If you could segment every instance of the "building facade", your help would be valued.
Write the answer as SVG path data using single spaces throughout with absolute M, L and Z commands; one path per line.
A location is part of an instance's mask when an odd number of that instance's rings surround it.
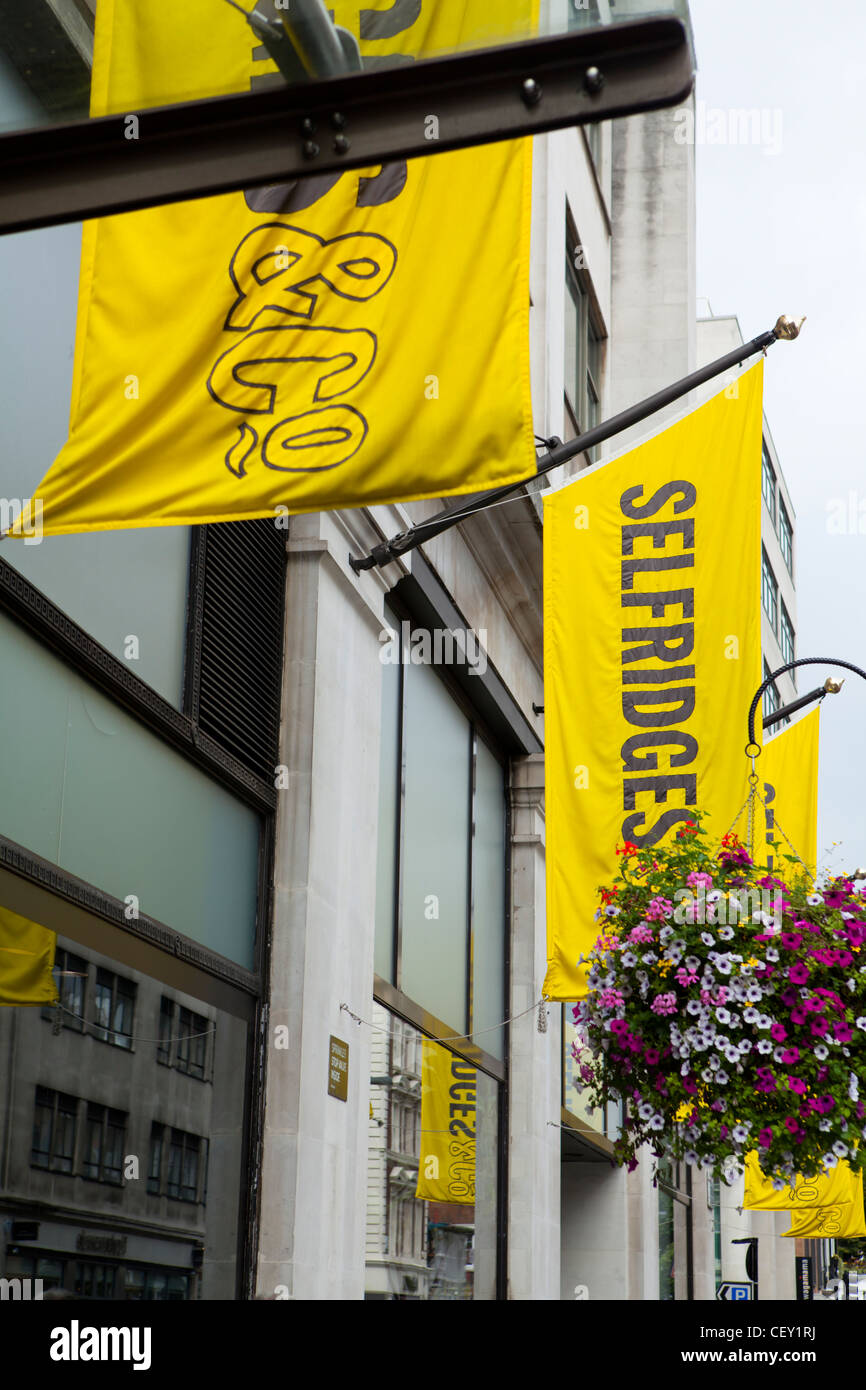
M 0 1010 L 0 1275 L 42 1278 L 81 1296 L 112 1298 L 711 1300 L 719 1278 L 735 1277 L 736 1233 L 761 1236 L 762 1298 L 793 1298 L 793 1255 L 777 1237 L 779 1219 L 735 1210 L 736 1191 L 720 1192 L 687 1171 L 615 1170 L 608 1161 L 619 1115 L 587 1113 L 570 1087 L 571 1010 L 540 1002 L 546 963 L 541 480 L 382 569 L 356 573 L 349 560 L 439 509 L 436 501 L 216 526 L 65 537 L 0 552 L 0 713 L 8 738 L 0 790 L 0 905 L 57 931 L 60 1010 Z M 530 329 L 534 421 L 539 437 L 568 439 L 694 369 L 710 339 L 695 317 L 694 146 L 677 142 L 673 113 L 663 112 L 543 136 L 534 142 Z M 0 492 L 32 492 L 65 438 L 80 231 L 57 228 L 0 242 L 17 328 L 2 342 L 8 397 Z M 438 1040 L 459 1087 L 450 1100 L 473 1154 L 446 1198 L 417 1196 L 438 1134 L 421 1116 L 430 1039 Z M 770 663 L 794 641 L 793 510 L 766 430 L 765 552 L 776 587 L 776 622 L 764 648 Z M 6 124 L 40 122 L 40 106 L 13 53 L 0 69 L 0 98 Z M 82 6 L 67 38 L 86 67 Z M 604 445 L 601 459 L 637 440 L 639 431 Z M 553 483 L 595 461 L 584 455 Z

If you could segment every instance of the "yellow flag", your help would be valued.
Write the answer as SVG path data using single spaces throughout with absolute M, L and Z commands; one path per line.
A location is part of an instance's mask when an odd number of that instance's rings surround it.
M 791 873 L 784 859 L 775 861 L 773 847 L 778 840 L 781 856 L 796 853 L 814 873 L 817 859 L 817 797 L 819 713 L 817 709 L 765 743 L 755 768 L 760 778 L 764 805 L 758 805 L 756 812 L 756 861 L 761 851 L 768 868 Z
M 421 1150 L 416 1198 L 435 1202 L 475 1205 L 476 1153 L 476 1069 L 440 1045 L 424 1039 L 422 1050 Z
M 825 1174 L 820 1174 L 812 1179 L 798 1177 L 794 1185 L 775 1190 L 760 1168 L 757 1154 L 753 1151 L 746 1155 L 744 1208 L 758 1210 L 798 1210 L 858 1203 L 862 1211 L 863 1193 L 862 1173 L 854 1174 L 846 1162 L 842 1162 Z
M 548 970 L 543 992 L 551 999 L 572 1000 L 585 994 L 585 972 L 576 963 L 597 938 L 598 887 L 616 872 L 616 844 L 627 840 L 641 847 L 657 844 L 699 807 L 712 813 L 711 832 L 725 834 L 745 798 L 744 723 L 750 701 L 761 680 L 760 607 L 760 463 L 762 424 L 762 365 L 762 361 L 702 407 L 620 459 L 596 467 L 544 500 L 544 628 L 546 760 Z
M 56 941 L 55 933 L 7 909 L 0 907 L 0 1005 L 16 1006 L 39 1005 L 56 1002 L 58 995 L 52 971 L 55 957 Z
M 85 222 L 69 440 L 38 488 L 44 534 L 228 520 L 453 495 L 517 481 L 536 472 L 529 375 L 529 254 L 531 143 L 525 139 Z M 138 158 L 146 158 L 148 105 L 203 93 L 247 91 L 256 78 L 276 71 L 238 9 L 218 0 L 99 0 L 92 94 L 92 114 L 126 113 L 131 177 Z M 410 59 L 489 40 L 492 24 L 489 0 L 407 6 L 399 16 L 391 0 L 331 0 L 337 22 L 361 36 L 361 54 L 399 53 Z M 531 31 L 539 0 L 499 0 L 493 26 L 499 38 Z M 379 10 L 386 20 L 387 40 L 370 20 Z M 432 143 L 439 137 L 435 113 L 424 128 Z M 24 533 L 20 517 L 9 533 Z
M 791 1229 L 782 1233 L 785 1236 L 799 1238 L 833 1238 L 840 1239 L 866 1236 L 866 1225 L 861 1193 L 861 1199 L 859 1204 L 855 1202 L 795 1212 L 791 1213 L 792 1224 Z

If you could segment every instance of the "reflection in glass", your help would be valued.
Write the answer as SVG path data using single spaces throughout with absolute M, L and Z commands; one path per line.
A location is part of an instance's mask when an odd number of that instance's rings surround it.
M 237 1263 L 244 1135 L 247 1026 L 242 1019 L 61 936 L 55 961 L 75 970 L 75 987 L 62 992 L 61 1007 L 0 1009 L 0 1115 L 10 1117 L 0 1136 L 0 1278 L 35 1277 L 84 1298 L 123 1300 L 234 1299 L 239 1295 Z M 65 1028 L 66 1010 L 78 1011 L 88 1001 L 89 1012 L 75 1016 L 76 1028 Z
M 497 1291 L 496 1263 L 499 1100 L 499 1084 L 448 1049 L 428 1042 L 418 1030 L 375 1003 L 373 1009 L 374 1032 L 372 1046 L 367 1198 L 367 1298 L 371 1300 L 459 1301 L 495 1299 Z M 429 1089 L 435 1075 L 440 1090 L 434 1096 Z M 451 1191 L 459 1200 L 445 1200 Z

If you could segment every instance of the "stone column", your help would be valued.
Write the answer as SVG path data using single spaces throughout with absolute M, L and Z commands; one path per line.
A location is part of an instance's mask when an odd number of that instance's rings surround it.
M 508 1185 L 508 1298 L 527 1300 L 558 1300 L 560 1296 L 560 1146 L 561 1088 L 561 1006 L 549 1005 L 546 1033 L 537 1030 L 537 1011 L 530 1006 L 540 998 L 546 969 L 546 924 L 543 754 L 513 761 L 510 792 L 512 812 L 511 923 L 511 988 L 510 1069 Z
M 375 905 L 379 759 L 381 586 L 372 576 L 357 580 L 345 563 L 350 549 L 363 553 L 339 515 L 320 514 L 292 519 L 289 553 L 281 756 L 283 771 L 277 818 L 269 1027 L 257 1293 L 295 1299 L 344 1301 L 363 1298 L 365 1242 L 370 1029 L 353 1022 L 340 1006 L 343 1002 L 367 1021 L 371 1018 Z M 329 1036 L 349 1043 L 348 1100 L 329 1096 Z M 288 1048 L 278 1045 L 279 1028 L 288 1029 Z

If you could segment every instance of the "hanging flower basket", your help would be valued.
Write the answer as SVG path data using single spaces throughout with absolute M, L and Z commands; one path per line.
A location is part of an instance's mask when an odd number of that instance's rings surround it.
M 624 1128 L 614 1146 L 615 1161 L 635 1168 L 638 1148 L 648 1143 L 658 1158 L 683 1160 L 727 1181 L 744 1168 L 745 1153 L 756 1149 L 762 1170 L 779 1188 L 799 1175 L 815 1176 L 845 1159 L 855 1171 L 866 1165 L 866 1108 L 859 1096 L 859 1079 L 866 1065 L 866 900 L 850 878 L 837 878 L 816 889 L 793 857 L 785 857 L 785 879 L 755 866 L 737 836 L 728 834 L 714 852 L 697 814 L 667 846 L 641 850 L 628 843 L 618 851 L 621 871 L 601 892 L 600 935 L 589 957 L 589 994 L 573 1011 L 583 1042 L 573 1046 L 579 1090 L 587 1090 L 592 1105 L 625 1100 Z

